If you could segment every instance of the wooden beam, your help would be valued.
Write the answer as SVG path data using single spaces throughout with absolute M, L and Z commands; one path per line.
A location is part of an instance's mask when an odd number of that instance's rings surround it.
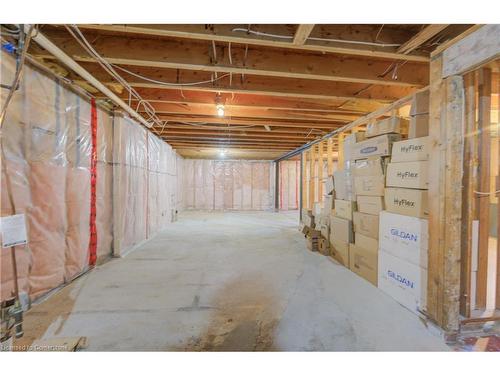
M 318 201 L 321 202 L 323 201 L 323 180 L 324 148 L 324 142 L 320 142 L 319 144 L 318 142 Z
M 151 82 L 124 72 L 119 73 L 134 88 L 147 89 L 189 91 L 216 93 L 261 95 L 285 98 L 353 101 L 360 103 L 364 101 L 386 104 L 414 92 L 417 86 L 405 86 L 369 85 L 362 83 L 341 82 L 283 77 L 276 77 L 246 74 L 243 76 L 218 73 L 217 80 L 212 72 L 171 69 L 143 66 L 125 66 L 128 71 L 159 82 Z M 87 57 L 76 57 L 86 69 L 108 86 L 115 89 L 121 95 L 123 90 L 118 82 L 113 80 L 103 69 Z M 75 75 L 70 74 L 67 78 L 77 83 L 84 82 Z M 41 57 L 50 62 L 50 56 L 43 54 Z M 112 64 L 119 60 L 108 59 Z M 179 87 L 179 83 L 185 85 Z
M 453 334 L 457 332 L 459 328 L 460 266 L 461 244 L 463 154 L 463 131 L 462 127 L 464 107 L 463 96 L 463 80 L 461 76 L 454 76 L 442 80 L 442 57 L 438 56 L 431 63 L 430 110 L 430 120 L 429 133 L 430 141 L 429 164 L 429 231 L 428 264 L 427 315 L 447 332 Z
M 307 175 L 306 171 L 307 165 L 307 152 L 303 152 L 301 155 L 302 169 L 301 168 L 302 173 L 301 188 L 301 199 L 302 205 L 301 203 L 302 208 L 308 209 L 307 190 Z M 300 213 L 301 217 L 302 220 L 302 213 Z
M 491 70 L 487 68 L 483 68 L 479 70 L 478 81 L 478 93 L 479 97 L 478 110 L 479 163 L 478 166 L 479 192 L 490 192 L 490 186 L 491 130 Z M 482 194 L 476 194 L 476 203 L 478 208 L 477 215 L 477 220 L 479 220 L 479 235 L 477 280 L 476 287 L 476 308 L 482 309 L 486 307 L 487 287 L 488 264 L 490 217 L 490 195 Z
M 341 113 L 331 112 L 315 112 L 300 111 L 278 110 L 273 109 L 269 110 L 252 107 L 234 106 L 230 105 L 224 107 L 225 112 L 224 117 L 230 118 L 235 117 L 258 118 L 277 119 L 307 121 L 313 120 L 326 121 L 341 121 L 350 122 L 361 116 L 358 114 L 351 114 L 348 112 Z M 215 104 L 191 104 L 161 103 L 150 103 L 157 115 L 168 114 L 178 115 L 176 114 L 206 116 L 217 116 L 217 109 Z M 140 108 L 138 113 L 144 113 Z
M 355 113 L 369 113 L 382 107 L 385 103 L 368 100 L 357 100 L 355 99 L 347 101 L 343 99 L 314 99 L 286 97 L 279 97 L 267 95 L 260 95 L 241 93 L 237 94 L 225 93 L 219 93 L 220 101 L 226 105 L 230 105 L 261 108 L 262 109 L 278 109 L 294 111 L 300 111 L 302 110 L 324 112 L 322 111 L 349 111 Z M 214 104 L 216 94 L 208 91 L 196 91 L 192 90 L 188 91 L 177 89 L 167 89 L 137 88 L 136 89 L 140 96 L 152 103 L 158 102 L 163 103 Z M 119 95 L 123 100 L 129 100 L 128 94 L 125 92 Z M 95 99 L 104 99 L 106 98 L 97 94 Z M 132 99 L 132 103 L 137 104 L 137 99 Z
M 309 195 L 309 209 L 313 209 L 314 205 L 315 193 L 315 186 L 314 182 L 315 170 L 315 162 L 314 147 L 312 147 L 309 151 L 309 185 L 308 189 Z
M 294 35 L 293 42 L 294 45 L 304 45 L 307 39 L 311 33 L 315 25 L 313 24 L 299 24 L 296 31 Z
M 245 125 L 262 126 L 267 125 L 276 128 L 286 127 L 291 128 L 299 128 L 332 130 L 345 124 L 345 121 L 325 122 L 314 121 L 306 122 L 289 120 L 271 119 L 241 118 L 234 118 L 228 119 L 215 116 L 192 116 L 170 115 L 159 115 L 158 117 L 162 120 L 167 120 L 168 124 L 173 123 L 173 124 L 186 122 L 195 124 L 197 123 L 201 123 L 221 125 L 236 126 L 240 125 L 247 126 Z
M 192 131 L 221 131 L 250 133 L 267 134 L 291 135 L 300 135 L 304 137 L 308 134 L 314 136 L 326 134 L 326 130 L 315 130 L 308 127 L 301 128 L 285 127 L 274 127 L 270 124 L 271 132 L 267 131 L 263 126 L 252 126 L 244 127 L 221 125 L 213 125 L 215 126 L 207 125 L 190 125 L 171 123 L 170 122 L 162 129 L 166 132 L 178 132 L 183 131 L 187 132 Z M 156 126 L 155 129 L 159 132 L 163 127 Z
M 333 174 L 333 138 L 328 138 L 327 143 L 327 174 L 328 176 L 332 176 Z
M 465 116 L 464 159 L 463 192 L 462 197 L 463 210 L 462 227 L 461 277 L 460 284 L 460 311 L 461 315 L 468 318 L 471 314 L 471 288 L 473 223 L 476 218 L 476 200 L 474 191 L 478 191 L 477 182 L 478 148 L 476 113 L 476 90 L 475 73 L 469 73 L 464 78 L 465 100 Z
M 241 44 L 317 52 L 333 53 L 408 61 L 429 62 L 429 57 L 421 54 L 411 54 L 407 55 L 396 52 L 396 48 L 388 48 L 366 45 L 321 41 L 310 41 L 306 44 L 298 45 L 291 43 L 293 37 L 290 30 L 286 29 L 286 25 L 252 25 L 252 30 L 266 32 L 279 35 L 290 35 L 290 40 L 267 37 L 259 37 L 247 32 L 232 31 L 237 28 L 242 29 L 247 26 L 235 25 L 210 25 L 209 29 L 201 25 L 96 25 L 88 24 L 78 26 L 82 29 L 128 34 L 136 34 L 148 36 L 158 36 Z M 364 42 L 373 42 L 380 28 L 375 25 L 357 25 L 361 30 L 347 28 L 342 25 L 320 25 L 316 27 L 319 36 L 332 39 L 354 40 Z M 385 28 L 380 36 L 384 41 L 395 42 L 391 40 L 395 33 Z M 351 35 L 346 36 L 350 31 Z
M 227 45 L 214 46 L 206 43 L 186 41 L 132 38 L 121 36 L 105 36 L 94 33 L 86 33 L 89 40 L 93 41 L 92 46 L 111 64 L 211 72 L 277 77 L 293 79 L 316 80 L 419 88 L 428 84 L 428 70 L 425 64 L 409 62 L 400 67 L 396 79 L 391 75 L 383 75 L 391 64 L 386 61 L 369 60 L 353 56 L 324 55 L 291 51 L 285 53 L 279 50 L 256 48 L 248 48 L 238 45 L 232 46 L 230 55 Z M 91 62 L 95 61 L 82 48 L 75 39 L 64 32 L 46 30 L 48 37 L 52 39 L 69 55 L 79 62 Z M 51 58 L 40 50 L 39 56 Z M 169 51 L 166 53 L 158 53 L 158 51 Z
M 420 47 L 427 41 L 435 36 L 449 26 L 448 24 L 432 24 L 427 26 L 426 26 L 409 40 L 397 49 L 399 53 L 408 54 Z

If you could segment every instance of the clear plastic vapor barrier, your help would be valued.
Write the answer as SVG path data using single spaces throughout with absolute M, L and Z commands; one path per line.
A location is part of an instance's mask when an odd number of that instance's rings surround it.
M 236 161 L 191 159 L 183 159 L 184 202 L 184 208 L 188 209 L 211 210 L 268 210 L 272 208 L 274 203 L 274 167 L 272 162 L 264 161 L 252 161 L 240 160 Z
M 14 246 L 20 294 L 34 299 L 73 279 L 89 268 L 89 249 L 95 249 L 98 262 L 114 254 L 120 254 L 164 228 L 175 217 L 174 213 L 181 205 L 181 197 L 177 192 L 183 187 L 177 177 L 182 160 L 172 148 L 132 120 L 116 117 L 97 107 L 95 150 L 97 161 L 95 173 L 95 200 L 91 195 L 92 113 L 90 101 L 67 88 L 55 79 L 29 66 L 25 66 L 22 80 L 9 106 L 1 132 L 1 218 L 17 214 L 25 214 L 28 244 Z M 0 294 L 2 301 L 14 296 L 14 270 L 10 247 L 0 249 Z M 16 67 L 14 59 L 2 51 L 1 68 L 1 83 L 8 86 L 13 80 Z M 89 246 L 91 235 L 91 211 L 94 206 L 97 246 Z M 8 91 L 1 89 L 2 104 Z

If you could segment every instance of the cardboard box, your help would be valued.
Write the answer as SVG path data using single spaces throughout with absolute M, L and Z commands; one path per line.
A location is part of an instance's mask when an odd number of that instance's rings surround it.
M 385 182 L 385 178 L 382 174 L 378 176 L 360 176 L 354 178 L 354 183 L 356 195 L 379 196 L 383 196 L 384 194 Z
M 338 217 L 344 218 L 350 220 L 352 220 L 352 214 L 356 209 L 356 203 L 355 201 L 351 201 L 341 200 L 336 199 L 335 202 L 335 215 Z
M 429 137 L 422 137 L 420 138 L 415 138 L 397 142 L 393 143 L 391 162 L 400 162 L 419 161 L 423 161 L 428 160 L 429 152 Z
M 333 193 L 334 187 L 334 183 L 333 176 L 328 176 L 325 180 L 324 187 L 325 191 L 324 189 L 325 194 L 330 195 Z
M 330 226 L 326 224 L 321 224 L 319 228 L 322 236 L 328 239 L 330 234 Z
M 353 212 L 353 223 L 356 239 L 360 235 L 366 236 L 374 239 L 378 239 L 379 233 L 379 216 L 377 215 L 368 214 L 360 212 Z
M 415 94 L 412 101 L 410 111 L 410 116 L 412 116 L 424 114 L 428 114 L 429 112 L 429 90 L 426 90 Z
M 330 218 L 330 241 L 332 242 L 337 241 L 347 243 L 353 242 L 352 221 L 339 217 L 332 215 Z
M 385 209 L 389 212 L 398 214 L 423 218 L 427 218 L 429 214 L 428 203 L 428 194 L 427 190 L 410 189 L 400 188 L 385 188 Z
M 362 141 L 366 139 L 365 134 L 365 132 L 356 132 L 345 136 L 342 143 L 344 156 L 346 162 L 350 160 L 351 159 L 352 151 L 354 144 L 358 142 Z
M 330 254 L 330 247 L 328 237 L 326 238 L 321 237 L 319 240 L 319 244 L 318 249 L 319 247 L 319 252 L 324 255 L 329 256 Z
M 426 306 L 427 288 L 427 270 L 405 261 L 382 250 L 379 250 L 378 269 L 378 287 L 398 302 L 412 311 L 417 313 L 424 310 Z
M 330 240 L 330 255 L 338 262 L 346 267 L 349 267 L 349 245 L 350 244 L 339 241 L 334 241 Z
M 361 248 L 367 249 L 370 250 L 378 250 L 379 247 L 378 240 L 374 238 L 366 236 L 358 232 L 358 233 L 355 234 L 355 245 Z
M 312 214 L 312 210 L 305 208 L 303 208 L 302 210 L 302 214 L 303 218 L 305 216 L 313 216 Z
M 408 134 L 408 138 L 413 138 L 424 137 L 429 135 L 429 114 L 423 114 L 419 115 L 411 116 Z
M 334 174 L 335 198 L 343 200 L 353 200 L 353 182 L 351 174 L 349 170 L 341 170 L 339 171 L 335 171 Z
M 313 206 L 313 210 L 312 210 L 314 218 L 315 217 L 319 217 L 321 215 L 322 207 L 323 207 L 323 203 L 321 202 L 314 202 Z
M 367 159 L 360 159 L 356 161 L 352 169 L 352 174 L 354 177 L 367 176 L 379 176 L 384 175 L 387 167 L 388 162 L 388 158 L 378 157 L 371 157 Z
M 306 226 L 312 228 L 316 227 L 315 226 L 314 217 L 307 215 L 303 215 L 302 218 L 302 223 Z
M 368 124 L 366 128 L 366 137 L 369 138 L 374 137 L 385 134 L 394 133 L 407 133 L 408 129 L 409 121 L 403 118 L 397 116 L 393 116 L 388 118 L 373 122 Z
M 350 270 L 354 272 L 368 281 L 377 287 L 378 275 L 378 253 L 377 249 L 368 249 L 362 248 L 354 244 L 349 244 L 349 266 Z
M 367 158 L 371 156 L 387 156 L 391 154 L 392 144 L 402 139 L 400 134 L 387 134 L 383 135 L 362 141 L 353 145 L 352 150 L 351 158 L 354 160 L 363 159 Z
M 428 189 L 428 161 L 415 161 L 413 162 L 389 163 L 387 170 L 386 185 L 389 187 L 398 187 L 422 189 Z
M 357 208 L 359 212 L 375 215 L 379 215 L 379 214 L 384 208 L 384 198 L 381 196 L 371 196 L 357 195 Z
M 380 215 L 379 228 L 379 248 L 393 255 L 422 268 L 427 268 L 428 256 L 428 243 L 429 239 L 428 232 L 428 220 L 382 211 Z
M 307 236 L 311 229 L 311 228 L 305 225 L 301 225 L 303 226 L 300 228 L 300 230 L 305 236 Z
M 319 249 L 319 240 L 321 236 L 320 232 L 316 230 L 311 229 L 307 235 L 306 238 L 306 245 L 308 250 L 313 251 L 318 251 Z

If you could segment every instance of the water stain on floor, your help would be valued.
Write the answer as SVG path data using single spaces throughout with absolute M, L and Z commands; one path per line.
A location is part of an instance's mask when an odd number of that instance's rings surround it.
M 218 293 L 212 304 L 214 311 L 207 329 L 203 334 L 196 338 L 191 339 L 186 345 L 178 350 L 191 351 L 274 351 L 278 350 L 274 345 L 274 335 L 280 316 L 281 310 L 276 303 L 276 299 L 272 293 L 272 288 L 261 279 L 247 276 L 239 278 L 228 284 Z

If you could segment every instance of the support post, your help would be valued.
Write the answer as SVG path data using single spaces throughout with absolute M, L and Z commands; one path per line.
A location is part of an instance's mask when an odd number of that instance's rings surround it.
M 479 161 L 478 168 L 479 192 L 490 192 L 490 169 L 491 145 L 491 69 L 485 68 L 479 69 L 478 80 L 478 92 L 479 96 L 478 113 Z M 476 308 L 486 308 L 488 264 L 489 221 L 490 202 L 491 198 L 489 194 L 476 194 L 477 216 L 477 220 L 479 220 L 479 231 L 478 262 L 476 292 Z
M 426 310 L 429 317 L 435 321 L 449 334 L 457 333 L 459 326 L 460 266 L 461 244 L 463 149 L 463 114 L 464 110 L 463 89 L 463 78 L 459 76 L 452 76 L 442 79 L 442 56 L 438 55 L 431 61 L 430 74 L 430 120 L 429 185 L 429 237 L 427 305 Z

